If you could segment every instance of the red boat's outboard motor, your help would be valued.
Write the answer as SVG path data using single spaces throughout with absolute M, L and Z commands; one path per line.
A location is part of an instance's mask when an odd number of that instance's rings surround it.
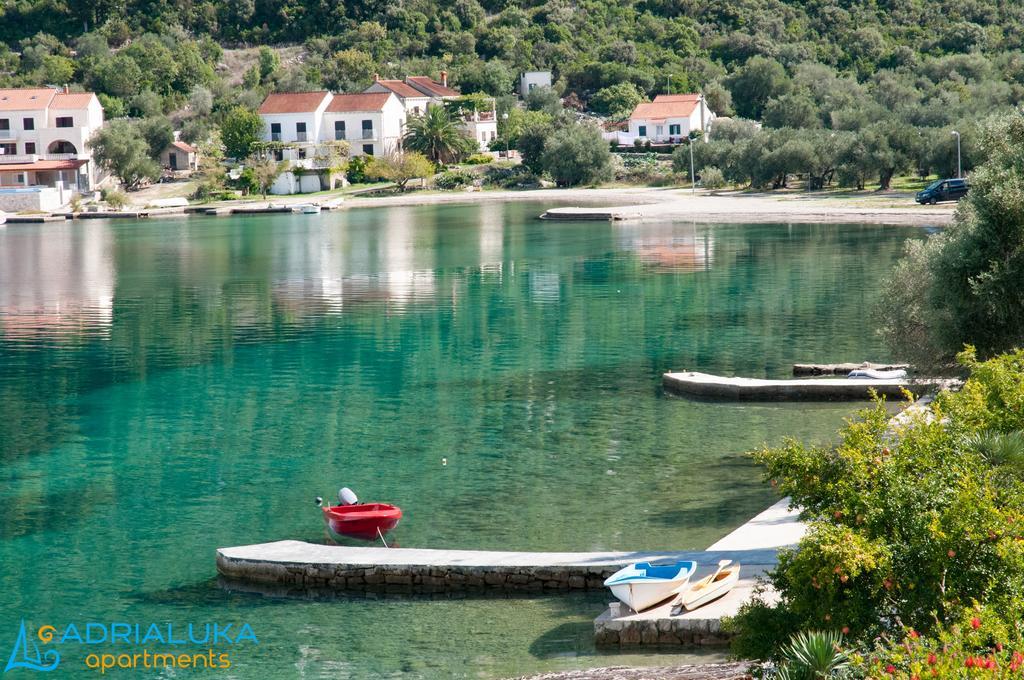
M 359 503 L 358 498 L 354 492 L 347 487 L 342 487 L 338 493 L 338 500 L 340 505 L 344 506 L 355 505 Z

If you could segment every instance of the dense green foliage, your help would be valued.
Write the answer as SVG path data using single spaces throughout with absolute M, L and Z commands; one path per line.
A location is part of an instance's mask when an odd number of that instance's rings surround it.
M 301 89 L 308 87 L 363 88 L 378 74 L 401 77 L 413 71 L 436 75 L 444 68 L 465 91 L 510 94 L 522 69 L 552 69 L 560 92 L 586 102 L 596 96 L 599 109 L 620 101 L 629 86 L 648 98 L 659 92 L 704 89 L 719 112 L 765 118 L 784 127 L 815 125 L 851 130 L 850 116 L 890 114 L 927 128 L 953 124 L 1021 101 L 1024 84 L 1024 7 L 1007 0 L 973 0 L 945 6 L 902 0 L 823 0 L 814 4 L 790 0 L 751 0 L 726 4 L 704 0 L 498 2 L 485 0 L 337 3 L 312 3 L 301 0 L 206 0 L 156 3 L 146 0 L 55 3 L 48 0 L 22 0 L 3 4 L 0 26 L 0 85 L 77 82 L 109 97 L 112 106 L 138 112 L 158 101 L 166 112 L 185 103 L 196 85 L 212 89 L 218 111 L 259 97 L 266 88 Z M 229 93 L 215 70 L 222 56 L 219 45 L 303 43 L 308 59 L 283 65 L 272 51 L 262 51 L 244 76 L 244 89 Z M 819 78 L 837 79 L 840 87 L 823 91 L 806 77 L 810 65 Z
M 544 168 L 559 186 L 574 186 L 580 184 L 592 184 L 612 179 L 611 156 L 607 142 L 604 141 L 599 130 L 593 127 L 580 125 L 565 126 L 553 134 L 546 144 L 542 158 Z
M 227 156 L 237 158 L 244 158 L 249 155 L 253 145 L 261 139 L 265 126 L 261 117 L 255 112 L 239 106 L 231 110 L 225 118 L 221 126 L 221 137 Z
M 455 114 L 446 107 L 429 107 L 423 115 L 408 117 L 406 125 L 406 133 L 403 140 L 405 148 L 422 154 L 435 163 L 453 163 L 476 149 L 476 143 L 463 132 L 455 118 Z
M 979 443 L 978 432 L 1009 433 L 1024 430 L 1024 350 L 979 363 L 969 351 L 960 356 L 971 375 L 961 391 L 941 393 L 929 412 L 910 414 L 895 425 L 881 402 L 844 427 L 836 445 L 811 446 L 792 441 L 754 453 L 774 485 L 803 509 L 810 528 L 796 549 L 780 552 L 780 562 L 769 578 L 782 597 L 777 606 L 754 601 L 731 623 L 739 632 L 735 650 L 746 656 L 773 657 L 791 634 L 804 629 L 837 628 L 855 640 L 865 641 L 880 633 L 897 634 L 904 625 L 927 634 L 957 623 L 979 602 L 993 626 L 1012 627 L 1024 610 L 1024 481 L 1016 464 L 996 462 Z
M 118 177 L 129 189 L 137 187 L 146 180 L 156 180 L 160 175 L 160 167 L 151 157 L 151 150 L 143 133 L 140 124 L 125 120 L 116 120 L 111 122 L 95 134 L 89 143 L 97 163 Z
M 408 183 L 411 179 L 426 178 L 432 176 L 435 170 L 434 163 L 423 154 L 415 151 L 403 151 L 385 156 L 372 158 L 365 169 L 367 177 L 386 180 L 394 183 L 400 191 L 405 191 Z
M 1014 114 L 986 125 L 979 146 L 989 160 L 971 174 L 971 190 L 959 208 L 954 225 L 924 242 L 909 244 L 906 258 L 899 264 L 885 288 L 885 296 L 879 310 L 884 336 L 899 354 L 923 365 L 947 361 L 967 342 L 976 346 L 981 354 L 986 356 L 1020 346 L 1024 339 L 1024 299 L 1020 294 L 1024 283 L 1024 116 Z

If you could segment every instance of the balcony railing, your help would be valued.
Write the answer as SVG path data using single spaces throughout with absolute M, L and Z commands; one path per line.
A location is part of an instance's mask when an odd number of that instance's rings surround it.
M 362 140 L 370 140 L 375 139 L 375 137 L 373 129 L 362 129 Z
M 271 141 L 278 142 L 282 141 L 281 140 L 281 133 L 279 132 L 272 132 L 271 135 Z
M 296 141 L 300 142 L 304 142 L 308 141 L 307 137 L 307 133 L 304 131 L 300 132 L 296 132 Z
M 55 154 L 4 154 L 0 153 L 0 164 L 32 163 L 40 161 L 78 160 L 78 154 L 71 153 Z

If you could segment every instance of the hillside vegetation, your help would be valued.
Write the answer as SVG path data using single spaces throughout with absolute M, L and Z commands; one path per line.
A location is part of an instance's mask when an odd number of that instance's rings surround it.
M 222 0 L 161 2 L 113 0 L 6 0 L 0 7 L 0 86 L 68 84 L 100 92 L 109 117 L 173 115 L 190 139 L 200 139 L 234 107 L 254 108 L 269 89 L 361 90 L 378 74 L 391 78 L 417 72 L 437 77 L 443 69 L 462 91 L 509 96 L 522 69 L 551 69 L 566 105 L 621 119 L 636 102 L 664 91 L 703 91 L 718 114 L 763 120 L 769 129 L 810 130 L 809 134 L 754 135 L 759 157 L 774 153 L 773 162 L 751 170 L 746 132 L 737 132 L 743 148 L 721 149 L 700 159 L 704 167 L 716 166 L 729 181 L 784 185 L 787 172 L 811 170 L 816 182 L 831 183 L 843 159 L 830 158 L 818 168 L 807 168 L 807 161 L 841 145 L 849 168 L 839 180 L 860 188 L 871 175 L 886 187 L 890 170 L 952 173 L 956 162 L 951 127 L 962 131 L 965 170 L 980 160 L 974 130 L 978 117 L 1011 109 L 1024 101 L 1024 6 L 1009 0 L 967 0 L 950 4 L 909 0 L 746 0 L 552 1 L 540 3 L 488 0 L 361 2 Z M 274 50 L 261 49 L 257 59 L 224 59 L 224 48 L 246 48 L 254 45 L 293 46 L 285 60 Z M 842 133 L 839 145 L 825 131 Z

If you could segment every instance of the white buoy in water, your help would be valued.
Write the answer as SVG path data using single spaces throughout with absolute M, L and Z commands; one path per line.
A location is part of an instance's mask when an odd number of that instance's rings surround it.
M 442 460 L 442 466 L 447 466 L 447 458 L 443 457 Z

